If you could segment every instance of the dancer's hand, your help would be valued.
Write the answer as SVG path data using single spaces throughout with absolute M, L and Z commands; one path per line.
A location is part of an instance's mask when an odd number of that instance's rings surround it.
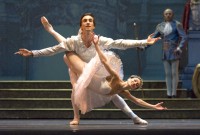
M 167 108 L 162 106 L 163 102 L 159 102 L 161 103 L 157 103 L 155 106 L 154 104 L 155 108 L 155 109 L 160 110 L 167 110 Z
M 53 26 L 49 23 L 46 17 L 42 16 L 41 18 L 41 22 L 43 25 L 43 26 L 47 32 L 51 33 L 54 32 Z
M 19 49 L 19 51 L 14 53 L 15 54 L 16 54 L 26 57 L 33 56 L 33 53 L 32 52 L 28 50 L 23 48 L 24 49 Z
M 150 34 L 147 39 L 147 43 L 150 45 L 154 44 L 155 43 L 162 38 L 159 37 L 155 38 L 153 38 L 151 37 L 155 34 Z
M 97 37 L 97 35 L 93 35 L 93 42 L 95 46 L 97 46 L 99 41 L 99 36 L 100 38 L 99 34 Z

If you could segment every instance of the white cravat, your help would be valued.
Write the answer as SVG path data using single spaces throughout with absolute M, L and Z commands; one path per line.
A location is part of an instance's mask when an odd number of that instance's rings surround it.
M 172 27 L 170 23 L 171 22 L 166 22 L 164 29 L 163 33 L 164 31 L 164 36 L 165 36 L 169 35 L 172 31 Z

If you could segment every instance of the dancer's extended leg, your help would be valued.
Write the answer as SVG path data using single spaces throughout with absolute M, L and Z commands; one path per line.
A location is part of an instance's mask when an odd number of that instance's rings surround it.
M 72 86 L 71 100 L 73 108 L 74 113 L 74 117 L 73 119 L 70 123 L 70 125 L 78 125 L 80 120 L 79 110 L 77 106 L 74 103 L 74 88 L 78 79 L 78 75 L 75 73 L 79 73 L 79 75 L 82 71 L 81 66 L 84 66 L 84 62 L 74 53 L 73 52 L 69 52 L 65 55 L 64 56 L 64 60 L 67 65 L 69 69 L 69 73 L 70 79 Z M 75 63 L 70 61 L 73 61 L 71 60 L 77 61 L 75 62 L 79 63 L 78 65 Z M 73 71 L 75 70 L 76 72 Z
M 113 96 L 112 99 L 112 100 L 116 107 L 117 107 L 123 111 L 126 115 L 132 119 L 135 124 L 143 124 L 145 125 L 149 123 L 147 121 L 142 119 L 135 114 L 126 103 L 123 99 L 124 98 L 122 98 L 118 95 L 117 94 Z
M 72 89 L 71 98 L 72 105 L 74 114 L 74 118 L 73 119 L 70 123 L 70 125 L 78 125 L 80 120 L 79 109 L 78 108 L 74 103 L 74 91 L 75 93 L 74 88 L 75 84 L 76 86 L 77 77 L 75 73 L 69 69 L 70 80 L 72 85 Z

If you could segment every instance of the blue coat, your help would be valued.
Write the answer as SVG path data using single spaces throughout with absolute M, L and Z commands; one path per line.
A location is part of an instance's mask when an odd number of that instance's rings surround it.
M 164 35 L 164 30 L 166 23 L 167 22 L 163 22 L 157 25 L 155 32 L 153 37 L 161 37 L 163 40 L 163 54 L 162 59 L 165 60 L 175 60 L 180 59 L 181 53 L 182 52 L 181 50 L 184 46 L 185 43 L 187 39 L 187 36 L 183 28 L 181 23 L 177 21 L 173 20 L 174 21 L 169 22 L 172 28 L 172 31 L 168 35 Z

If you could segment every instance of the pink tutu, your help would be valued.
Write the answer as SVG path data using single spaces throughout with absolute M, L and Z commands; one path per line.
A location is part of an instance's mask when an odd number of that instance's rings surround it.
M 85 113 L 90 111 L 95 108 L 104 106 L 105 104 L 109 103 L 112 97 L 101 93 L 97 90 L 100 88 L 91 87 L 93 88 L 87 88 L 91 81 L 91 79 L 99 79 L 100 82 L 102 77 L 103 78 L 104 78 L 109 75 L 109 74 L 104 67 L 101 62 L 97 53 L 94 58 L 91 59 L 89 63 L 86 63 L 82 73 L 76 83 L 74 92 L 74 101 L 75 105 L 77 105 L 81 111 L 82 114 L 86 114 Z M 120 77 L 123 78 L 123 74 L 121 58 L 120 60 L 114 53 L 109 51 L 106 51 L 104 52 L 110 64 L 115 71 L 120 74 Z M 92 85 L 95 86 L 95 84 Z M 99 80 L 94 80 L 97 81 Z

